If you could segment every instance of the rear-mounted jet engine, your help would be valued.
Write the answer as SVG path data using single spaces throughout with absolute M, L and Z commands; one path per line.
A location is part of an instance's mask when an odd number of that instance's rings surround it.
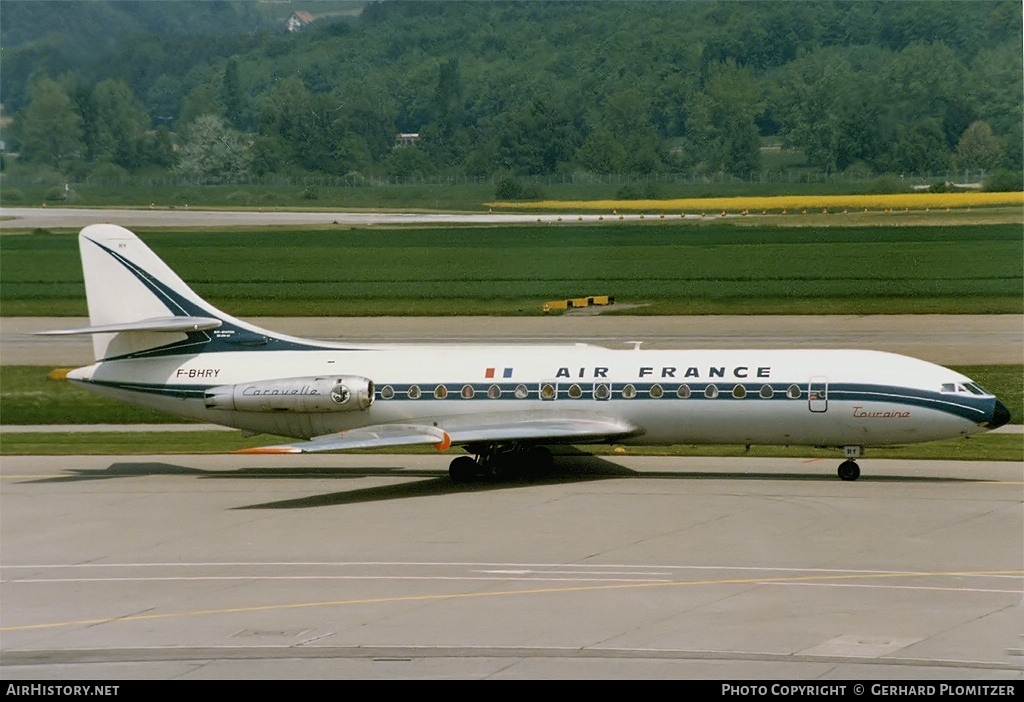
M 367 378 L 356 376 L 333 376 L 329 377 L 306 377 L 272 380 L 213 387 L 207 390 L 204 395 L 205 407 L 212 409 L 258 412 L 336 412 L 366 410 L 372 404 L 374 397 L 374 383 Z

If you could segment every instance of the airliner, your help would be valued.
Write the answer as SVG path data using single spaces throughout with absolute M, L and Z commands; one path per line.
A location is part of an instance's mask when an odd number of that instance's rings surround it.
M 92 335 L 96 363 L 68 372 L 66 379 L 101 395 L 185 418 L 293 440 L 288 443 L 245 449 L 241 453 L 282 454 L 418 445 L 464 449 L 449 465 L 450 479 L 460 481 L 546 467 L 552 462 L 550 447 L 559 444 L 674 445 L 721 444 L 835 447 L 845 454 L 837 473 L 842 480 L 855 481 L 861 473 L 856 460 L 866 448 L 966 437 L 997 428 L 1011 419 L 1006 405 L 966 376 L 926 361 L 879 351 L 804 349 L 690 350 L 612 349 L 584 343 L 541 345 L 389 344 L 325 342 L 273 333 L 221 312 L 200 297 L 131 231 L 113 224 L 95 224 L 82 229 L 78 236 L 91 326 L 43 333 Z

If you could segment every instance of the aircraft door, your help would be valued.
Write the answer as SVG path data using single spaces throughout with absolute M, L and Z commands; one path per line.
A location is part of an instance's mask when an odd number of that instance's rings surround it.
M 827 411 L 827 389 L 828 383 L 825 377 L 816 376 L 811 378 L 808 385 L 808 397 L 809 409 L 811 412 L 822 413 Z

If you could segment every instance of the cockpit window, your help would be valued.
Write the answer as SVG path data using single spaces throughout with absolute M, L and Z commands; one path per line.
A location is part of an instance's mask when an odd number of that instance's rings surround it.
M 941 386 L 941 393 L 954 393 L 980 395 L 988 395 L 990 394 L 974 382 L 958 383 L 943 383 Z

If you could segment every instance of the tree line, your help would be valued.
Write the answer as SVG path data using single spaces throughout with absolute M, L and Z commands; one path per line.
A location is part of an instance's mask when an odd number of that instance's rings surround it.
M 57 35 L 29 31 L 25 24 L 40 18 L 16 0 L 4 3 L 4 142 L 21 169 L 52 169 L 68 176 L 168 171 L 210 183 L 228 183 L 271 174 L 315 174 L 393 177 L 640 173 L 747 174 L 766 168 L 766 143 L 803 156 L 792 165 L 825 172 L 930 173 L 1024 168 L 1020 3 L 992 1 L 756 2 L 368 2 L 354 12 L 321 17 L 301 32 L 290 33 L 254 14 L 255 3 L 41 3 L 70 13 Z M 82 27 L 100 27 L 107 41 L 76 40 L 74 16 Z M 398 143 L 398 132 L 419 135 Z M 104 22 L 85 21 L 102 10 Z

